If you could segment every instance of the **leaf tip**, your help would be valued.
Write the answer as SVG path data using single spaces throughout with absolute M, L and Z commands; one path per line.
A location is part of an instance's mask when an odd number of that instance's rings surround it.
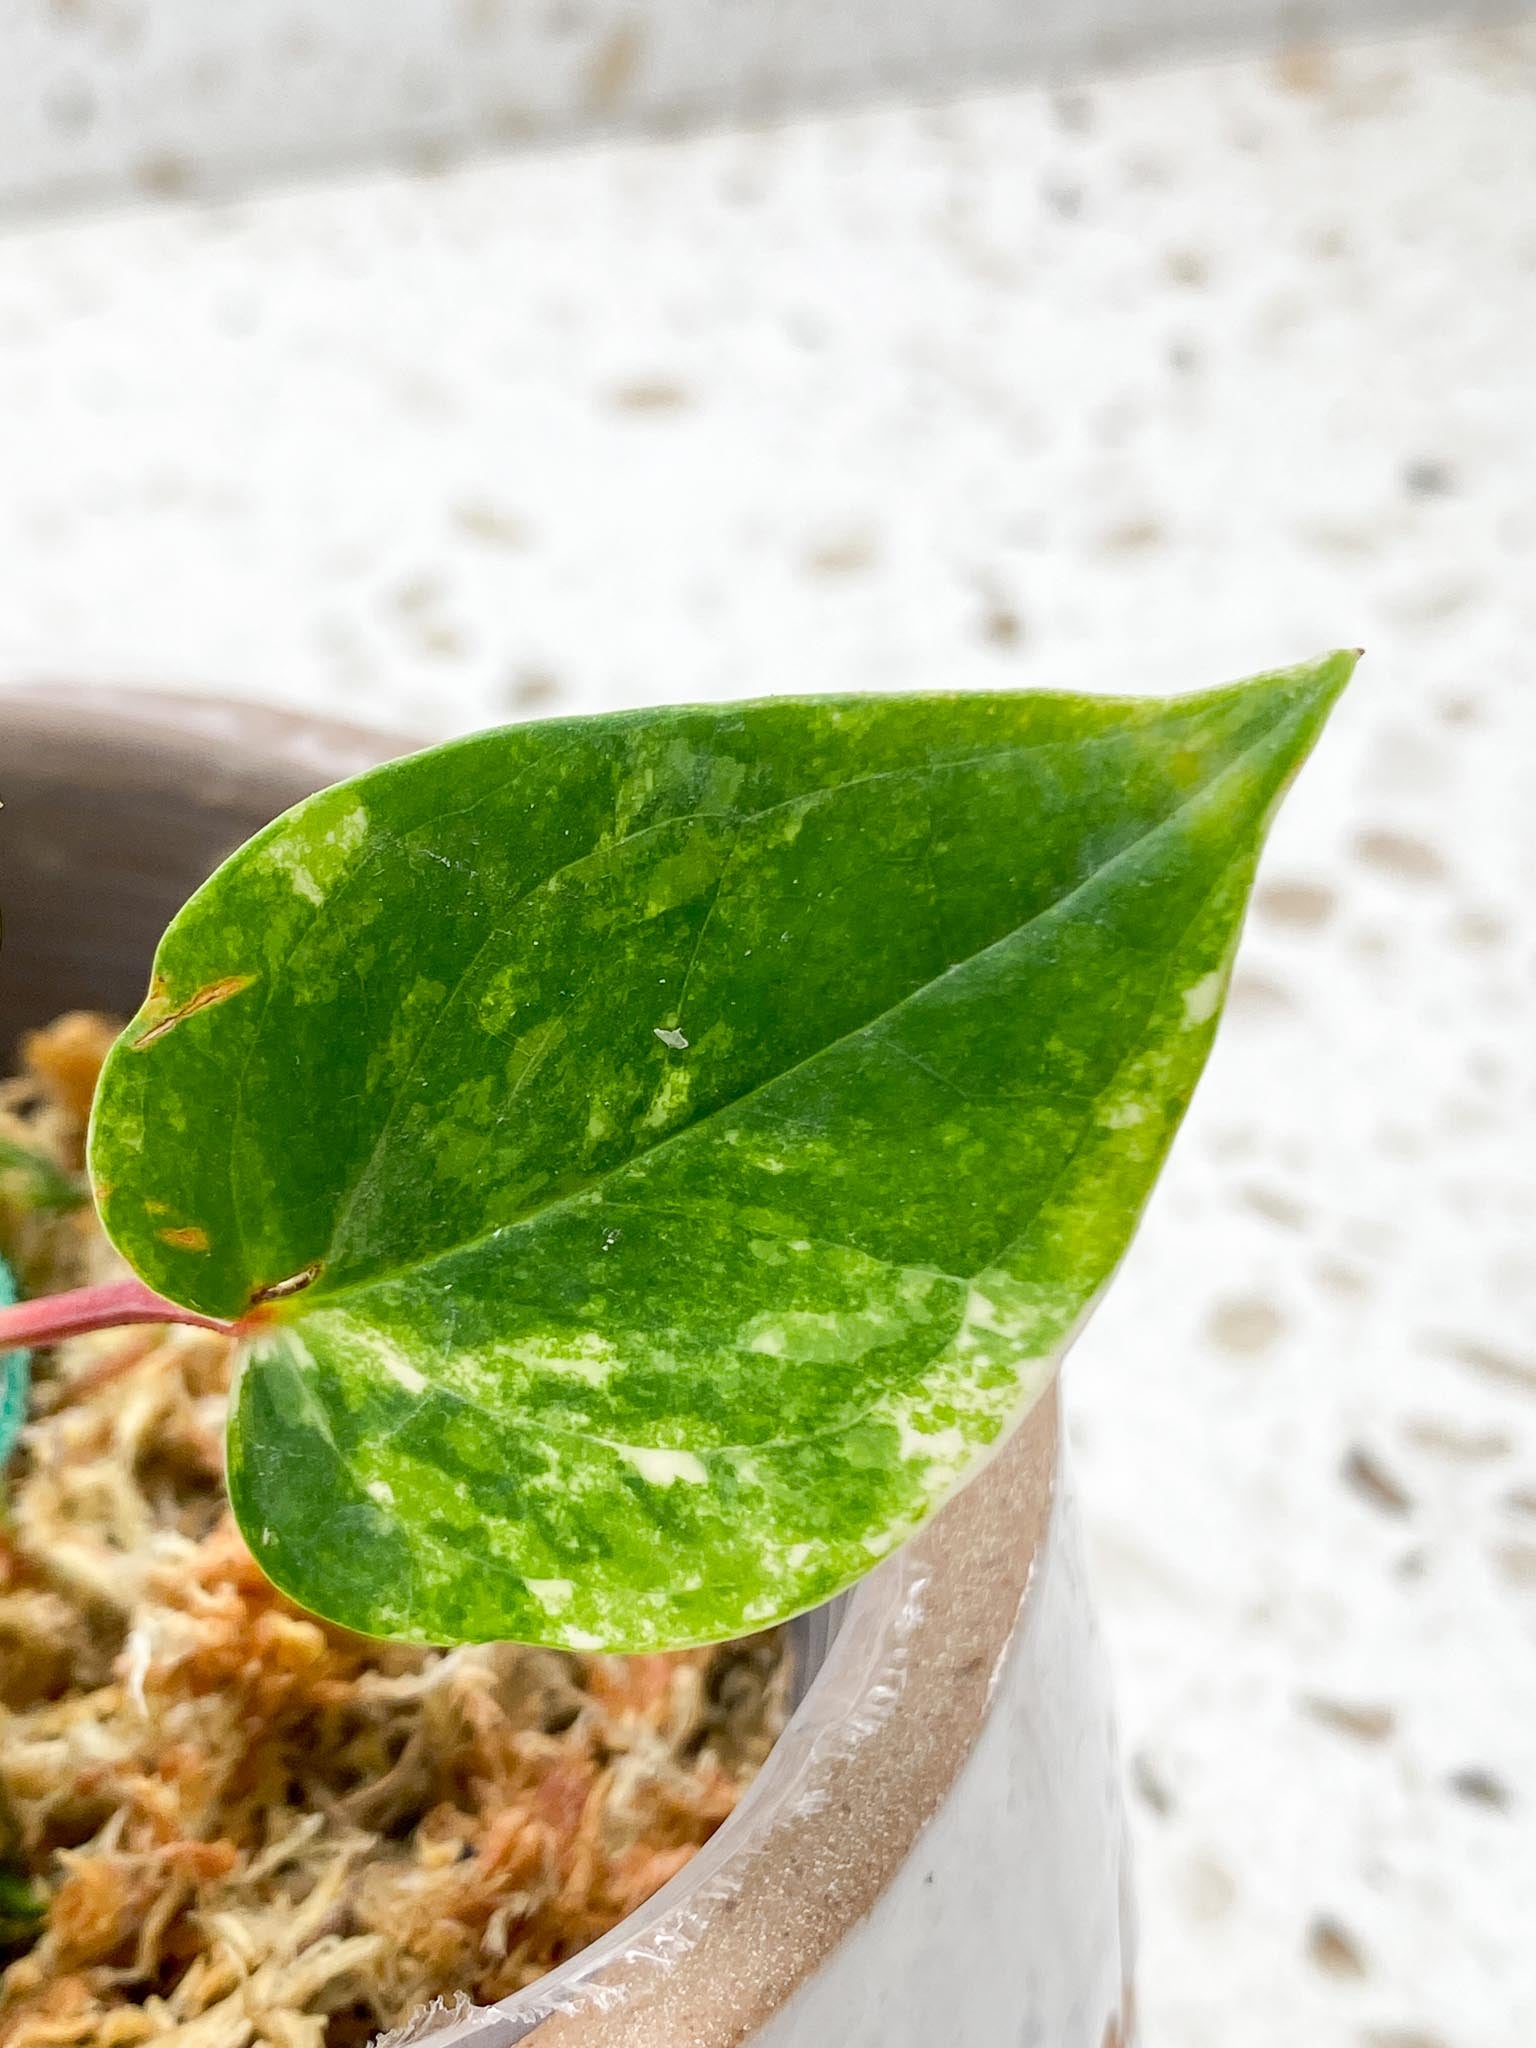
M 1331 704 L 1349 683 L 1360 661 L 1364 658 L 1365 650 L 1360 647 L 1338 648 L 1322 658 L 1317 664 L 1320 693 Z
M 1295 756 L 1297 764 L 1307 755 L 1355 671 L 1364 650 L 1353 647 L 1336 649 L 1324 655 L 1254 680 L 1275 691 L 1276 707 L 1295 734 Z
M 1328 709 L 1347 686 L 1365 650 L 1358 647 L 1344 647 L 1335 649 L 1311 661 L 1300 664 L 1290 672 L 1302 695 L 1314 702 L 1320 710 Z

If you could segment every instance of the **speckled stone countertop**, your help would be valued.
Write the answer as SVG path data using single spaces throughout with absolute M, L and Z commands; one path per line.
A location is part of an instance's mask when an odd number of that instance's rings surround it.
M 1161 2048 L 1518 2048 L 1536 2034 L 1536 1127 L 1532 1103 L 1536 841 L 1536 39 L 1512 34 L 1256 63 L 657 145 L 622 144 L 8 233 L 0 258 L 0 673 L 259 694 L 432 734 L 551 710 L 801 689 L 1025 684 L 1164 688 L 1206 683 L 1350 641 L 1370 658 L 1275 836 L 1220 1048 L 1143 1236 L 1067 1373 L 1076 1460 L 1121 1698 L 1141 1861 L 1146 2037 Z

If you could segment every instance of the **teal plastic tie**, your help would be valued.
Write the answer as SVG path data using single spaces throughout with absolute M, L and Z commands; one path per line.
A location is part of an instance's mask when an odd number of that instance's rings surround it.
M 11 1350 L 0 1355 L 0 1469 L 7 1462 L 26 1421 L 31 1381 L 31 1353 L 26 1350 Z M 18 1299 L 14 1276 L 7 1262 L 0 1256 L 0 1305 L 10 1305 Z

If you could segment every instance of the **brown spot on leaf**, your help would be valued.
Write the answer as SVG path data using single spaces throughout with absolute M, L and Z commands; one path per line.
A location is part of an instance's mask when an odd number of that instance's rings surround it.
M 162 1229 L 155 1234 L 161 1241 L 171 1246 L 196 1252 L 206 1252 L 210 1246 L 207 1234 L 200 1226 L 189 1225 Z
M 1307 1936 L 1307 1952 L 1314 1965 L 1327 1974 L 1339 1978 L 1363 1978 L 1366 1974 L 1366 1962 L 1359 1943 L 1348 1929 L 1331 1916 L 1319 1916 L 1312 1923 Z
M 1413 1507 L 1412 1498 L 1398 1480 L 1374 1454 L 1363 1446 L 1356 1445 L 1348 1452 L 1342 1469 L 1345 1480 L 1361 1497 L 1383 1512 L 1398 1516 L 1406 1515 Z
M 157 1018 L 130 1043 L 129 1050 L 142 1051 L 162 1038 L 191 1015 L 227 1000 L 251 986 L 256 977 L 252 975 L 232 975 L 206 985 L 164 1015 Z M 164 998 L 163 983 L 157 992 L 152 989 L 151 1004 Z
M 1396 1730 L 1396 1716 L 1390 1708 L 1380 1704 L 1343 1701 L 1320 1695 L 1306 1695 L 1300 1701 L 1302 1708 L 1320 1724 L 1358 1741 L 1374 1744 L 1385 1742 Z

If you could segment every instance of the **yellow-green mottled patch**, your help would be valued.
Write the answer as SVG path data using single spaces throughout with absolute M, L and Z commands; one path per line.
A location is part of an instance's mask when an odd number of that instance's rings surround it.
M 245 1355 L 230 1431 L 230 1492 L 243 1529 L 273 1579 L 306 1604 L 362 1632 L 442 1641 L 511 1637 L 581 1649 L 641 1650 L 726 1637 L 826 1599 L 895 1548 L 1001 1441 L 1034 1399 L 1126 1244 L 1208 1052 L 1265 826 L 1354 663 L 1345 656 L 1168 702 L 1030 694 L 805 700 L 570 720 L 482 735 L 377 771 L 301 805 L 235 856 L 179 915 L 158 952 L 156 990 L 106 1066 L 90 1146 L 108 1232 L 149 1284 L 205 1315 L 269 1317 Z

